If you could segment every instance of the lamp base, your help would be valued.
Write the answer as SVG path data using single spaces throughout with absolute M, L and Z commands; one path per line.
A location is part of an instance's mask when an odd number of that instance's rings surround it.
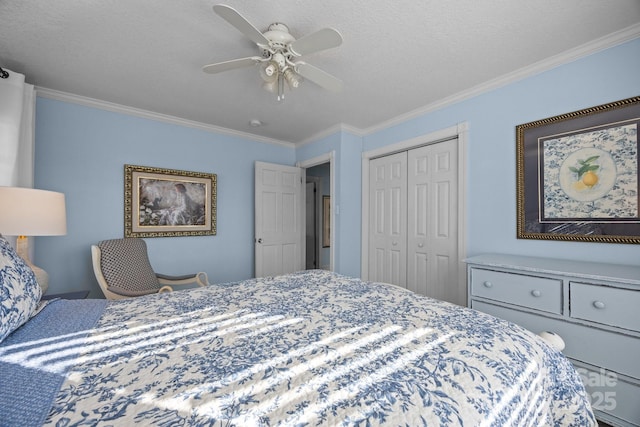
M 45 294 L 48 288 L 48 281 L 49 283 L 48 273 L 41 268 L 34 265 L 31 261 L 29 256 L 28 245 L 28 237 L 24 236 L 18 236 L 16 243 L 16 252 L 25 262 L 33 271 L 37 282 L 40 286 L 42 290 L 42 294 Z

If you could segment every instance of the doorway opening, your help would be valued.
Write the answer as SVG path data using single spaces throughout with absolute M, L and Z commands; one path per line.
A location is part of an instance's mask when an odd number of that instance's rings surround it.
M 334 163 L 334 151 L 327 154 L 296 164 L 305 171 L 305 182 L 306 186 L 304 207 L 305 211 L 305 227 L 306 231 L 305 246 L 305 268 L 310 269 L 321 269 L 334 271 L 335 247 L 334 231 L 335 215 L 331 202 L 335 194 Z
M 325 214 L 322 209 L 323 205 L 322 201 L 324 197 L 329 197 L 329 163 L 326 163 L 306 169 L 306 193 L 305 197 L 306 239 L 306 263 L 305 267 L 308 269 L 329 269 L 329 254 L 330 250 L 328 245 L 323 245 L 327 239 L 324 235 L 325 231 L 322 226 L 325 220 Z

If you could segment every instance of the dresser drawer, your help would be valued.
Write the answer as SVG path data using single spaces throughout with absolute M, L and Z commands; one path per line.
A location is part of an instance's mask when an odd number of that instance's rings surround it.
M 471 268 L 471 294 L 476 296 L 557 314 L 562 314 L 562 284 L 561 280 L 512 273 L 494 271 L 478 268 Z
M 570 282 L 570 316 L 575 318 L 623 328 L 640 332 L 640 317 L 637 312 L 640 307 L 640 290 L 623 289 L 572 282 Z
M 628 425 L 622 422 L 631 423 L 635 426 L 640 425 L 640 407 L 638 404 L 638 396 L 640 396 L 640 385 L 631 383 L 612 372 L 609 372 L 603 369 L 594 370 L 574 361 L 573 362 L 582 378 L 586 390 L 593 408 L 596 412 L 596 416 L 614 425 Z M 608 417 L 603 417 L 599 412 L 609 415 Z M 609 419 L 614 415 L 617 419 Z
M 640 338 L 603 330 L 590 326 L 582 325 L 530 313 L 523 312 L 478 301 L 472 301 L 472 308 L 515 323 L 537 334 L 543 331 L 555 332 L 562 337 L 566 345 L 562 353 L 573 359 L 608 369 L 640 380 L 640 365 L 637 360 L 640 353 Z

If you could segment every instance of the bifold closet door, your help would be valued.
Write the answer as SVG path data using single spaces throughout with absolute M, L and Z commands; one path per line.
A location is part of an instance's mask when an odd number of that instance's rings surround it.
M 457 140 L 454 139 L 410 150 L 408 154 L 407 265 L 407 288 L 415 292 L 435 298 L 464 305 L 464 301 L 459 301 L 458 270 L 458 238 L 457 234 L 458 198 Z
M 406 273 L 407 235 L 406 231 L 407 211 L 407 152 L 400 153 L 370 160 L 369 187 L 370 194 L 369 203 L 369 267 L 368 278 L 372 281 L 391 283 L 401 286 L 406 287 Z

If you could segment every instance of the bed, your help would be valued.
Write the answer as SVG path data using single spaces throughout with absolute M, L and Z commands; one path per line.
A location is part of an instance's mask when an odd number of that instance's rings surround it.
M 0 346 L 0 425 L 72 425 L 249 426 L 368 426 L 372 425 L 433 426 L 597 426 L 580 378 L 565 357 L 528 330 L 479 312 L 422 296 L 392 285 L 366 282 L 326 271 L 312 270 L 282 276 L 256 279 L 118 301 L 92 300 L 56 300 L 39 304 L 29 319 L 5 337 Z

